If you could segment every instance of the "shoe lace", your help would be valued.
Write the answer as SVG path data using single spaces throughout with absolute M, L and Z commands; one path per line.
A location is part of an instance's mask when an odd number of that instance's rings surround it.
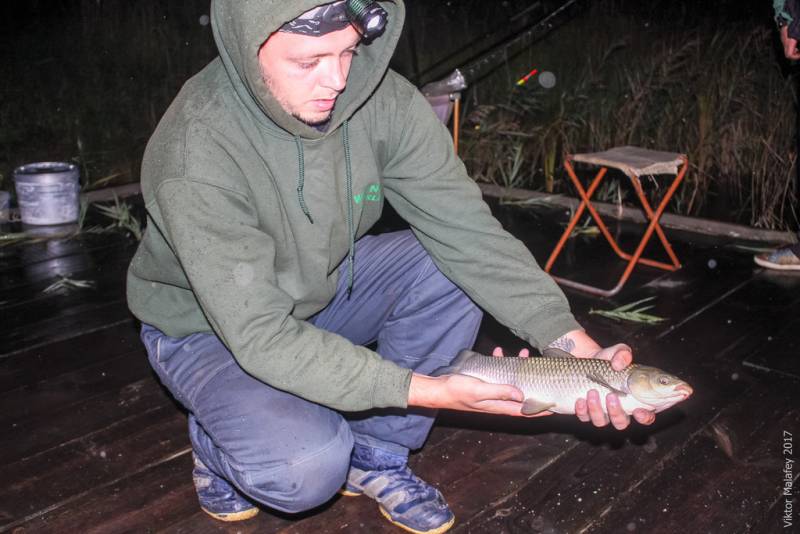
M 423 481 L 412 472 L 408 466 L 404 466 L 386 474 L 390 481 L 377 497 L 381 499 L 397 494 L 402 494 L 404 498 L 400 502 L 407 502 L 432 495 L 435 490 L 429 485 Z

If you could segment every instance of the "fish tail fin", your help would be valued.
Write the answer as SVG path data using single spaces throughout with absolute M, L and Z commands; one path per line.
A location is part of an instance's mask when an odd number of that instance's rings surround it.
M 473 351 L 465 349 L 461 351 L 453 361 L 449 365 L 441 367 L 432 372 L 430 376 L 436 377 L 449 374 L 457 374 L 463 367 L 465 363 L 473 357 L 480 355 Z

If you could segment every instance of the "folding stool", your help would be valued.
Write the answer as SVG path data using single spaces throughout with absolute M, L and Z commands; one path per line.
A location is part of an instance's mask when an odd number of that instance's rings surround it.
M 638 263 L 670 271 L 678 270 L 681 265 L 663 231 L 659 223 L 661 215 L 683 179 L 688 165 L 688 158 L 682 154 L 657 151 L 629 146 L 624 146 L 597 153 L 565 155 L 564 165 L 571 180 L 581 197 L 581 201 L 567 227 L 550 256 L 545 266 L 545 271 L 550 273 L 554 263 L 586 209 L 590 212 L 600 230 L 616 254 L 621 258 L 629 262 L 615 287 L 607 290 L 568 279 L 552 276 L 560 284 L 600 296 L 612 296 L 619 292 L 627 281 L 634 267 Z M 645 232 L 633 254 L 628 254 L 621 249 L 589 200 L 597 189 L 610 168 L 618 169 L 629 177 L 649 221 Z M 644 193 L 639 176 L 659 174 L 675 175 L 654 212 Z M 666 263 L 642 257 L 643 252 L 653 233 L 657 235 L 672 263 Z M 599 171 L 585 190 L 574 171 L 573 162 L 579 162 L 599 167 Z

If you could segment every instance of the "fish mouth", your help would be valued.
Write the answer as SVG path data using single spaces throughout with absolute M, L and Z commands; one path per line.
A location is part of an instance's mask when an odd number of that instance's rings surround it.
M 654 410 L 658 413 L 685 400 L 693 394 L 693 388 L 687 384 L 683 383 L 675 386 L 671 395 L 665 396 L 661 396 L 645 399 L 640 399 L 641 401 L 651 405 Z

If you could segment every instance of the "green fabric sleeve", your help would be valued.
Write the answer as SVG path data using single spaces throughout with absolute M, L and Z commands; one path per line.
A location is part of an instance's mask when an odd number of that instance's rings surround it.
M 773 0 L 773 7 L 775 15 L 775 18 L 781 17 L 788 21 L 792 21 L 793 19 L 789 14 L 785 7 L 786 0 Z
M 410 225 L 441 271 L 463 289 L 480 306 L 519 336 L 541 349 L 567 332 L 581 328 L 572 315 L 564 295 L 549 275 L 542 271 L 525 245 L 506 232 L 492 215 L 477 186 L 469 177 L 461 160 L 455 156 L 449 132 L 436 117 L 428 103 L 418 91 L 414 91 L 408 109 L 398 110 L 397 123 L 404 125 L 394 127 L 384 177 L 386 199 Z
M 179 260 L 198 302 L 212 327 L 245 371 L 263 382 L 306 399 L 338 410 L 357 411 L 380 407 L 406 407 L 411 373 L 364 347 L 355 346 L 343 337 L 317 328 L 307 322 L 292 318 L 293 298 L 278 287 L 274 272 L 275 244 L 268 234 L 257 228 L 257 217 L 243 194 L 214 185 L 177 179 L 163 182 L 156 192 L 156 198 L 163 220 L 163 232 Z

